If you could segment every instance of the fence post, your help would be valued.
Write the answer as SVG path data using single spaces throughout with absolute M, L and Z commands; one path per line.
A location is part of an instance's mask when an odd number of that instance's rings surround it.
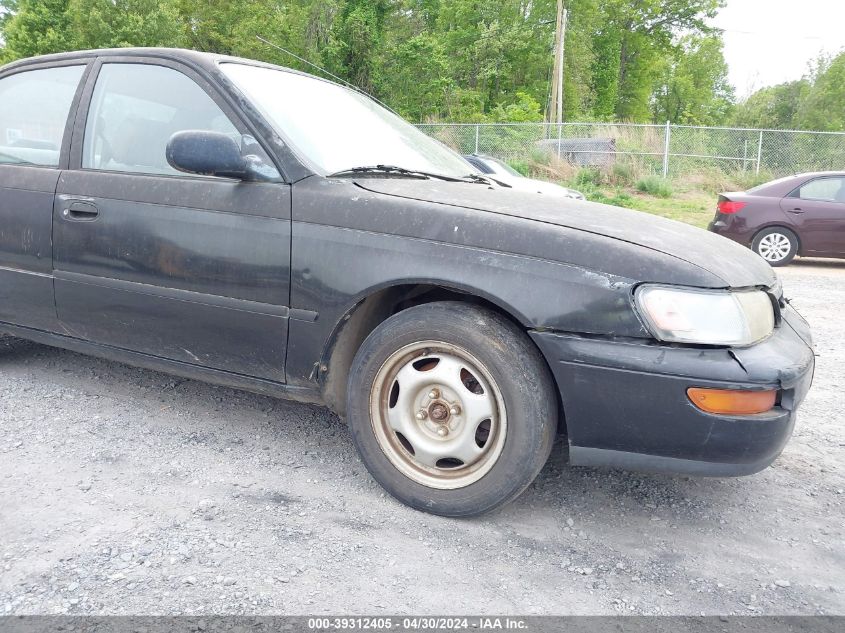
M 474 153 L 477 154 L 479 153 L 479 139 L 480 125 L 477 123 L 475 126 L 475 146 Z
M 748 141 L 747 137 L 744 141 L 744 147 L 743 164 L 742 162 L 743 168 L 743 172 L 747 171 L 748 153 Z
M 663 160 L 663 179 L 668 178 L 669 170 L 669 153 L 670 147 L 671 127 L 671 123 L 667 119 L 665 130 L 665 142 Z
M 763 139 L 763 131 L 761 130 L 759 134 L 758 149 L 757 155 L 756 174 L 759 175 L 761 168 L 762 149 Z
M 557 156 L 560 161 L 562 154 L 562 123 L 558 121 L 558 131 Z

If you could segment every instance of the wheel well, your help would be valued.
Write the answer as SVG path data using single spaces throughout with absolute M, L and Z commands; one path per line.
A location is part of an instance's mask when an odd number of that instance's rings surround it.
M 432 284 L 409 284 L 390 287 L 376 292 L 357 304 L 344 316 L 332 335 L 321 358 L 319 377 L 325 402 L 334 411 L 341 415 L 345 413 L 347 379 L 354 357 L 366 337 L 382 322 L 394 314 L 414 306 L 439 301 L 459 301 L 488 308 L 497 312 L 522 327 L 518 320 L 497 305 L 481 297 L 454 289 Z

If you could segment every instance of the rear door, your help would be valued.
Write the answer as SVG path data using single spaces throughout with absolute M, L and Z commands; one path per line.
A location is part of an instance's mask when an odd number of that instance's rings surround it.
M 0 78 L 0 321 L 47 331 L 55 331 L 58 327 L 53 296 L 51 228 L 53 201 L 61 166 L 67 162 L 71 127 L 70 114 L 78 98 L 86 62 L 78 61 L 28 66 L 5 71 Z
M 782 208 L 794 222 L 798 229 L 802 247 L 802 254 L 845 255 L 845 177 L 833 176 L 824 176 L 809 181 L 782 200 Z
M 291 192 L 239 116 L 203 77 L 175 62 L 119 57 L 98 60 L 83 97 L 74 132 L 70 168 L 59 180 L 54 213 L 54 255 L 56 304 L 60 320 L 71 336 L 195 365 L 283 382 L 288 320 Z M 253 182 L 189 175 L 173 170 L 166 161 L 165 147 L 172 134 L 185 129 L 214 130 L 232 135 L 241 142 L 245 152 L 261 157 L 270 182 Z

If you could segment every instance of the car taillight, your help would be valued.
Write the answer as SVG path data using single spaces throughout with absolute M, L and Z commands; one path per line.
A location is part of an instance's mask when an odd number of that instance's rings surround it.
M 718 211 L 723 214 L 734 214 L 738 212 L 748 204 L 746 202 L 742 202 L 726 200 L 721 200 L 718 204 Z

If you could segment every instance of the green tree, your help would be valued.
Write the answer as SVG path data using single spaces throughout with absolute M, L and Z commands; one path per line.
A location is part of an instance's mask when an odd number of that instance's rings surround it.
M 379 65 L 379 55 L 382 49 L 385 20 L 389 6 L 387 0 L 346 0 L 334 20 L 330 39 L 324 55 L 326 63 L 330 65 L 333 70 L 364 91 L 372 92 L 378 79 Z
M 320 66 L 373 94 L 415 120 L 436 119 L 479 121 L 497 118 L 534 119 L 548 107 L 557 0 L 92 0 L 0 0 L 0 29 L 5 60 L 64 50 L 137 45 L 177 46 L 260 59 L 320 74 L 302 58 Z M 564 0 L 569 13 L 564 62 L 564 114 L 567 119 L 586 119 L 647 121 L 672 109 L 687 121 L 715 121 L 726 112 L 729 96 L 717 80 L 722 60 L 704 22 L 720 5 L 722 0 Z M 694 46 L 679 45 L 679 33 L 706 40 Z M 708 58 L 718 65 L 712 78 L 701 71 Z M 258 41 L 259 35 L 294 54 Z
M 803 129 L 826 131 L 840 131 L 845 130 L 845 51 L 830 61 L 823 61 L 816 70 L 813 84 L 806 92 L 799 107 L 796 119 L 799 127 Z
M 76 49 L 69 10 L 69 0 L 15 0 L 12 2 L 4 1 L 1 6 L 12 15 L 2 22 L 4 46 L 2 56 L 4 62 L 21 58 Z
M 388 93 L 393 107 L 409 120 L 422 121 L 427 115 L 444 112 L 455 88 L 449 72 L 449 60 L 442 42 L 427 32 L 413 36 L 405 42 L 397 43 L 386 53 L 383 80 L 378 92 L 382 94 Z
M 94 48 L 140 46 L 160 46 L 177 47 L 182 45 L 183 40 L 175 5 L 168 0 L 70 0 L 68 10 L 76 48 Z
M 736 107 L 732 123 L 739 126 L 772 129 L 800 129 L 822 131 L 845 131 L 845 64 L 845 51 L 831 58 L 823 58 L 817 61 L 806 76 L 799 80 L 764 88 L 754 93 Z
M 607 64 L 617 72 L 616 87 L 607 75 L 598 86 L 599 90 L 596 101 L 600 115 L 606 116 L 608 102 L 615 101 L 614 115 L 618 120 L 649 120 L 651 113 L 650 101 L 667 56 L 672 52 L 675 34 L 682 32 L 693 34 L 709 33 L 706 19 L 714 16 L 719 8 L 724 5 L 724 0 L 606 0 L 600 4 L 599 27 L 601 35 L 602 56 L 597 57 L 595 64 Z
M 773 129 L 793 129 L 799 126 L 797 118 L 798 111 L 805 96 L 812 84 L 807 78 L 761 89 L 750 96 L 743 102 L 737 105 L 731 123 L 740 127 Z
M 491 119 L 498 121 L 521 122 L 539 122 L 543 120 L 543 113 L 541 105 L 529 94 L 522 92 L 517 92 L 515 96 L 515 102 L 506 105 L 500 104 L 493 109 Z
M 244 22 L 254 26 L 257 16 L 261 16 L 265 26 L 274 22 L 281 3 L 262 0 L 236 0 L 229 2 L 205 2 L 194 0 L 174 0 L 178 19 L 186 45 L 192 49 L 227 54 L 234 54 L 246 44 L 254 50 L 259 46 L 254 36 L 248 42 L 244 42 L 241 28 Z
M 725 121 L 733 105 L 734 93 L 727 79 L 728 68 L 723 56 L 721 38 L 712 35 L 706 36 L 686 36 L 681 40 L 674 56 L 668 60 L 661 87 L 655 99 L 654 116 L 656 121 L 671 121 L 676 123 L 698 125 L 714 125 Z
M 621 40 L 615 33 L 604 31 L 599 33 L 594 43 L 595 58 L 593 62 L 592 75 L 593 97 L 592 102 L 592 115 L 599 120 L 610 121 L 615 119 L 619 97 L 619 83 Z

